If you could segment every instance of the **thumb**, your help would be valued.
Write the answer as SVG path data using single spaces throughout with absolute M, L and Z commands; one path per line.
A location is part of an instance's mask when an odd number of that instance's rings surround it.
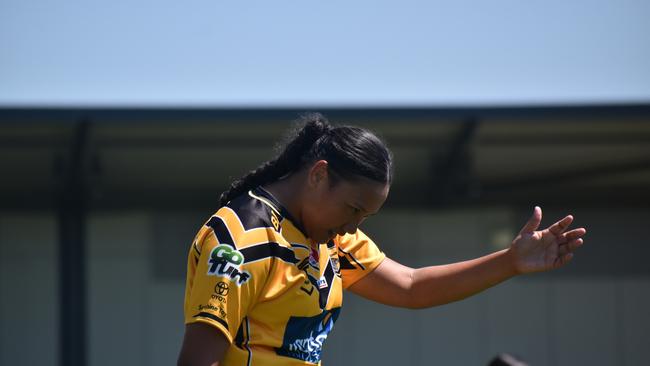
M 530 218 L 521 230 L 520 233 L 525 233 L 532 234 L 539 226 L 541 222 L 542 218 L 542 211 L 540 207 L 539 206 L 535 206 L 532 216 Z

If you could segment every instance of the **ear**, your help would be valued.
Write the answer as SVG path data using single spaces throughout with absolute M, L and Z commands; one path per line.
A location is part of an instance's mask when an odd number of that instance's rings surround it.
M 329 184 L 328 179 L 329 179 L 328 172 L 328 162 L 325 160 L 318 160 L 309 168 L 307 181 L 308 185 L 311 189 L 316 189 L 321 186 Z

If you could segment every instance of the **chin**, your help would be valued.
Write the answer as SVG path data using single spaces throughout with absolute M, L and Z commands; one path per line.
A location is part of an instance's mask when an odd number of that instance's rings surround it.
M 316 240 L 318 244 L 321 244 L 329 242 L 330 239 L 331 241 L 331 237 L 327 236 L 328 237 L 323 236 L 317 239 Z
M 336 234 L 324 233 L 320 235 L 319 235 L 313 239 L 316 241 L 320 244 L 329 242 L 330 240 L 334 238 Z
M 313 233 L 307 232 L 307 237 L 315 242 L 319 243 L 319 244 L 324 242 L 325 239 L 326 241 L 326 233 Z

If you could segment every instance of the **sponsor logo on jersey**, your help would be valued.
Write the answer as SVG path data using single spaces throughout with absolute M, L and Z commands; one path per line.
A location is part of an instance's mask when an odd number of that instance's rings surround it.
M 214 313 L 220 317 L 225 319 L 227 316 L 227 312 L 226 314 L 225 310 L 221 304 L 218 307 L 211 304 L 206 304 L 208 305 L 200 305 L 198 306 L 198 310 L 202 312 L 209 311 L 213 312 Z
M 314 317 L 291 317 L 287 325 L 284 336 L 282 348 L 276 349 L 276 353 L 280 355 L 314 363 L 319 363 L 323 344 L 332 329 L 341 309 L 336 307 L 336 309 L 328 310 Z
M 207 274 L 232 279 L 238 286 L 246 282 L 250 279 L 250 273 L 241 270 L 241 265 L 244 261 L 244 257 L 242 253 L 227 245 L 219 245 L 212 250 L 209 261 L 209 265 Z
M 323 275 L 317 282 L 319 289 L 323 289 L 327 287 L 328 287 L 328 285 L 327 281 Z
M 223 282 L 218 282 L 215 286 L 214 291 L 216 292 L 211 295 L 211 299 L 221 301 L 219 302 L 225 303 L 227 300 L 226 295 L 227 295 L 229 291 L 229 287 L 227 283 Z
M 275 211 L 273 210 L 271 210 L 271 221 L 274 228 L 277 232 L 280 232 L 280 221 Z
M 337 276 L 341 278 L 340 265 L 338 254 L 338 250 L 337 247 L 333 246 L 330 248 L 328 248 L 329 252 L 330 261 L 332 268 Z
M 339 277 L 341 276 L 340 271 L 340 265 L 339 261 L 338 256 L 334 257 L 331 257 L 330 260 L 331 264 L 334 271 Z
M 215 285 L 215 293 L 222 296 L 226 296 L 227 295 L 229 291 L 229 287 L 227 283 L 223 282 L 220 282 Z
M 212 294 L 211 297 L 211 299 L 219 301 L 225 303 L 227 301 L 226 297 L 221 296 L 216 294 Z

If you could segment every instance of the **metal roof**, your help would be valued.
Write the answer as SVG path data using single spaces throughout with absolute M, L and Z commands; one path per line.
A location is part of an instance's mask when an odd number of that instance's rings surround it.
M 334 123 L 352 124 L 370 128 L 385 139 L 395 155 L 396 173 L 388 205 L 398 207 L 437 207 L 454 205 L 572 203 L 647 206 L 650 202 L 650 105 L 617 105 L 613 106 L 582 106 L 462 108 L 341 108 L 281 109 L 69 108 L 0 109 L 0 203 L 0 209 L 45 209 L 55 207 L 63 189 L 73 179 L 80 179 L 90 209 L 153 207 L 209 208 L 215 205 L 219 194 L 232 180 L 273 156 L 273 147 L 301 111 L 314 110 L 322 112 Z

